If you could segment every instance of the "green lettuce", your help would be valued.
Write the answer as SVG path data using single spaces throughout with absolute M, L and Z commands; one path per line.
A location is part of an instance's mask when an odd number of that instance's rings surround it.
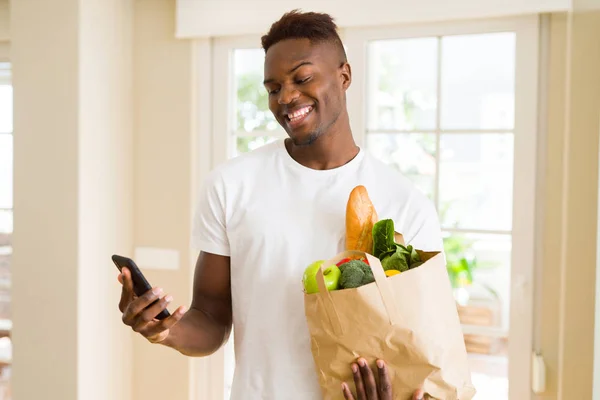
M 395 231 L 393 219 L 385 219 L 379 221 L 374 225 L 372 233 L 373 239 L 373 255 L 378 258 L 381 262 L 384 270 L 395 269 L 403 272 L 411 268 L 413 268 L 422 264 L 420 257 L 416 249 L 411 245 L 405 246 L 395 242 Z
M 393 220 L 389 219 L 383 219 L 374 224 L 372 232 L 373 242 L 373 255 L 381 260 L 385 255 L 392 254 L 396 251 L 396 245 L 394 238 L 395 233 Z
M 408 264 L 405 256 L 400 252 L 396 252 L 391 255 L 384 258 L 381 262 L 382 266 L 385 271 L 392 269 L 397 270 L 403 272 L 409 269 L 409 265 Z

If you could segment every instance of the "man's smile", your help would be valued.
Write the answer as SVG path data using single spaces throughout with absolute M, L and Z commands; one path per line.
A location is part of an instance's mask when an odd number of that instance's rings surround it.
M 304 123 L 310 115 L 313 110 L 313 106 L 304 106 L 289 113 L 285 114 L 285 119 L 289 127 L 293 129 L 296 128 Z

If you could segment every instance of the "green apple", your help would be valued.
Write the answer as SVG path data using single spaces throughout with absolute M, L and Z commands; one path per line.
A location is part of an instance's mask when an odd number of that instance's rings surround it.
M 311 264 L 305 269 L 303 277 L 303 284 L 307 294 L 315 293 L 319 292 L 316 276 L 318 270 L 325 261 L 323 260 L 318 260 Z M 324 279 L 327 290 L 331 291 L 338 289 L 341 272 L 336 265 L 332 265 L 323 270 Z

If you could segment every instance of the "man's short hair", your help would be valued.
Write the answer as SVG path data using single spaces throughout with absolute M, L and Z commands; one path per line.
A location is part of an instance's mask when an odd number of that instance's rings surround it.
M 284 14 L 279 20 L 272 24 L 268 33 L 261 38 L 262 47 L 266 53 L 271 46 L 283 40 L 290 39 L 309 39 L 311 43 L 319 43 L 328 42 L 335 45 L 339 49 L 342 61 L 346 62 L 346 54 L 341 39 L 338 34 L 336 25 L 333 18 L 329 14 L 312 12 L 301 12 L 297 9 Z

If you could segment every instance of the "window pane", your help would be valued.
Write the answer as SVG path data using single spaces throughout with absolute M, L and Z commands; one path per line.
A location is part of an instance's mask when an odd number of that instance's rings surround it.
M 460 316 L 463 323 L 497 328 L 507 330 L 509 325 L 510 297 L 510 275 L 512 239 L 510 234 L 503 235 L 495 234 L 479 234 L 444 232 L 444 248 L 449 276 L 455 291 L 457 302 L 462 305 L 480 309 L 480 313 L 466 313 Z
M 473 381 L 479 391 L 476 398 L 502 400 L 508 400 L 508 353 L 507 355 L 510 301 L 511 235 L 459 234 L 444 232 L 444 248 L 447 260 L 448 272 L 453 285 L 461 323 L 472 326 L 496 329 L 501 334 L 491 335 L 467 331 L 464 336 L 466 348 L 468 352 Z
M 11 246 L 12 234 L 3 232 L 0 231 L 0 248 L 8 246 Z
M 0 234 L 5 233 L 12 233 L 13 231 L 13 215 L 12 210 L 0 210 Z
M 475 355 L 469 355 L 469 363 L 473 385 L 477 388 L 477 393 L 473 400 L 509 400 L 508 391 L 509 384 L 508 379 L 508 357 L 479 356 Z
M 234 157 L 242 153 L 245 153 L 254 150 L 267 144 L 276 141 L 278 137 L 268 136 L 253 137 L 237 137 L 236 142 L 236 147 L 234 150 Z
M 10 270 L 10 263 L 12 255 L 12 246 L 0 246 L 0 319 L 8 318 L 5 308 L 2 304 L 3 302 L 3 298 L 2 294 L 8 289 L 10 288 L 11 277 Z
M 0 62 L 0 84 L 10 84 L 11 80 L 11 63 L 7 62 Z
M 13 91 L 12 86 L 4 84 L 0 84 L 0 133 L 9 133 L 13 131 Z
M 243 131 L 250 132 L 256 130 L 267 130 L 269 131 L 277 129 L 279 126 L 268 107 L 268 95 L 263 85 L 264 75 L 264 51 L 261 49 L 238 49 L 234 51 L 234 76 L 236 100 L 235 103 L 235 121 L 234 126 L 237 131 Z
M 0 134 L 0 208 L 12 208 L 13 200 L 13 139 L 11 134 Z
M 383 134 L 371 133 L 366 135 L 366 142 L 368 150 L 377 158 L 399 170 L 430 198 L 433 199 L 435 187 L 436 162 L 435 157 L 435 146 L 436 136 L 432 134 Z
M 436 126 L 437 78 L 437 50 L 438 42 L 437 38 L 419 38 L 417 39 L 385 40 L 372 42 L 369 46 L 368 53 L 368 69 L 369 77 L 368 88 L 369 94 L 367 127 L 374 130 L 381 129 L 414 130 L 424 129 L 433 130 Z
M 441 154 L 440 173 L 440 202 L 439 211 L 443 226 L 447 228 L 481 229 L 490 230 L 510 230 L 512 226 L 513 160 L 513 134 L 446 134 L 441 137 L 440 150 Z
M 514 125 L 514 107 L 515 33 L 495 33 L 460 36 L 451 36 L 442 38 L 442 68 L 441 129 L 512 129 Z

